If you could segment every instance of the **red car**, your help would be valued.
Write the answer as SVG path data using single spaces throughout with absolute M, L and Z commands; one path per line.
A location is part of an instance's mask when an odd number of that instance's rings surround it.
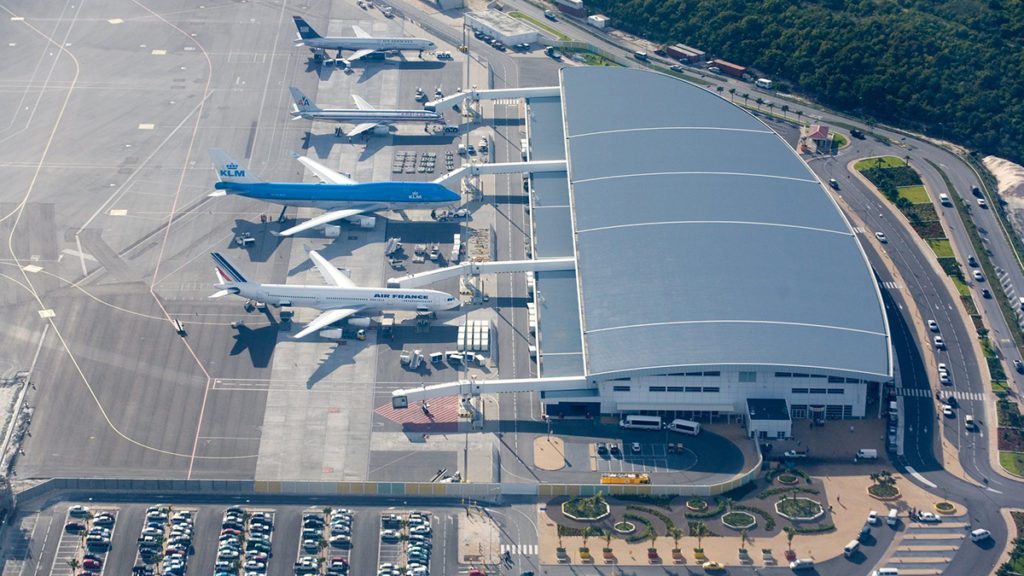
M 82 567 L 86 569 L 93 570 L 99 570 L 102 566 L 102 562 L 94 559 L 85 559 L 82 563 Z

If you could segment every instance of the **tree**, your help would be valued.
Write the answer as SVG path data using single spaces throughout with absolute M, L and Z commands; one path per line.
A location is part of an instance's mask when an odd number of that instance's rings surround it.
M 583 548 L 589 548 L 587 547 L 589 537 L 592 535 L 592 529 L 590 526 L 586 526 L 582 532 Z
M 73 558 L 69 560 L 68 559 L 67 564 L 71 568 L 71 573 L 73 576 L 81 565 L 77 558 Z
M 708 536 L 710 532 L 704 522 L 699 521 L 693 524 L 692 531 L 692 536 L 696 537 L 698 541 L 698 548 L 702 549 L 702 538 Z
M 610 545 L 612 537 L 611 530 L 606 530 L 604 534 L 605 544 L 605 548 L 610 550 L 611 546 Z
M 746 528 L 742 529 L 740 534 L 741 536 L 741 549 L 745 549 L 748 541 L 748 531 Z
M 745 93 L 741 94 L 742 99 L 743 97 L 744 102 L 744 106 L 747 106 L 748 102 L 750 96 L 749 93 Z
M 757 108 L 759 112 L 761 108 L 761 107 L 764 103 L 764 101 L 761 97 L 757 97 L 756 100 Z
M 784 115 L 784 119 L 788 119 L 787 115 L 790 109 L 789 105 L 787 104 L 783 104 L 780 108 Z
M 796 114 L 798 118 L 798 122 L 802 122 L 802 118 L 803 114 L 804 114 L 802 110 L 798 110 L 794 113 Z
M 731 87 L 728 91 L 730 94 L 730 101 L 732 102 L 736 92 L 736 88 L 735 87 Z
M 720 85 L 716 88 L 716 89 L 719 95 L 720 96 L 721 96 L 724 90 L 724 87 Z
M 654 549 L 656 542 L 658 538 L 658 535 L 656 531 L 652 526 L 648 531 L 648 537 L 651 542 L 650 549 Z
M 682 532 L 678 527 L 673 527 L 670 534 L 674 542 L 674 549 L 679 550 L 679 543 L 683 536 Z
M 768 102 L 767 105 L 770 114 L 773 113 L 774 107 L 775 109 L 776 104 L 772 102 Z
M 786 534 L 787 544 L 789 550 L 792 551 L 792 542 L 795 536 L 796 532 L 794 528 L 790 526 L 783 527 Z

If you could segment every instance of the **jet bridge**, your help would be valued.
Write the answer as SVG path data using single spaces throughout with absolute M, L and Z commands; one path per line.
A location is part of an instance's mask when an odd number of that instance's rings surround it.
M 463 380 L 408 389 L 395 390 L 392 394 L 392 404 L 395 409 L 407 408 L 410 404 L 423 402 L 442 397 L 458 396 L 465 397 L 477 397 L 481 394 L 564 391 L 584 390 L 591 391 L 597 388 L 596 384 L 589 384 L 584 376 L 537 378 L 527 379 L 503 379 L 479 381 L 475 380 Z
M 465 92 L 458 92 L 427 103 L 423 107 L 428 110 L 441 112 L 449 110 L 467 100 L 475 102 L 482 100 L 494 100 L 508 98 L 531 98 L 560 96 L 561 91 L 559 86 L 546 87 L 518 88 L 479 90 L 475 89 Z
M 468 176 L 475 177 L 482 175 L 495 174 L 530 173 L 555 172 L 566 171 L 566 160 L 551 160 L 547 161 L 513 162 L 507 163 L 473 163 L 465 164 L 454 170 L 434 180 L 434 183 L 446 186 Z
M 411 274 L 400 277 L 387 279 L 387 288 L 412 288 L 424 286 L 447 279 L 463 276 L 478 276 L 482 274 L 575 270 L 575 257 L 562 257 L 560 258 L 551 258 L 511 261 L 489 262 L 466 262 L 453 266 Z

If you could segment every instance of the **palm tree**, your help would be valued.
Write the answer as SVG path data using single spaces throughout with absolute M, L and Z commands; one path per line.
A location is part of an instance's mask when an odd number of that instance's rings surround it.
M 764 103 L 764 101 L 761 97 L 757 97 L 756 102 L 758 110 L 759 112 L 761 108 L 761 107 Z
M 747 106 L 748 102 L 750 96 L 749 93 L 744 93 L 740 96 L 743 98 L 744 102 L 744 106 Z
M 584 549 L 587 549 L 588 540 L 592 533 L 592 529 L 590 526 L 586 526 L 582 532 L 583 546 Z
M 702 550 L 702 539 L 710 533 L 707 527 L 704 522 L 698 521 L 693 525 L 692 532 L 692 536 L 696 537 L 698 541 L 698 548 Z
M 767 105 L 768 108 L 770 113 L 773 113 L 773 111 L 776 105 L 772 102 L 768 102 Z
M 784 119 L 788 119 L 787 115 L 789 110 L 790 109 L 788 104 L 783 104 L 780 108 L 784 115 Z
M 607 530 L 604 535 L 605 543 L 605 548 L 610 550 L 611 546 L 610 545 L 612 537 L 611 530 Z
M 70 567 L 72 575 L 74 575 L 80 566 L 80 562 L 77 558 L 73 558 L 67 561 L 67 565 Z
M 733 98 L 736 92 L 736 88 L 734 86 L 727 91 L 730 93 L 730 100 L 732 103 L 733 99 Z
M 740 534 L 741 536 L 741 549 L 745 549 L 748 539 L 748 531 L 746 528 L 742 529 Z
M 796 114 L 798 117 L 798 122 L 802 122 L 802 118 L 803 114 L 804 114 L 802 110 L 798 110 L 797 109 Z
M 716 89 L 719 95 L 720 96 L 721 96 L 724 90 L 724 87 L 722 86 L 718 86 Z
M 794 528 L 790 526 L 784 527 L 784 532 L 786 533 L 787 543 L 789 550 L 792 551 L 792 541 L 795 536 L 796 532 Z
M 679 550 L 679 543 L 683 535 L 682 531 L 678 527 L 673 527 L 670 534 L 674 542 L 674 550 Z
M 658 538 L 657 532 L 652 527 L 648 533 L 651 543 L 650 548 L 651 550 L 655 549 L 655 545 Z

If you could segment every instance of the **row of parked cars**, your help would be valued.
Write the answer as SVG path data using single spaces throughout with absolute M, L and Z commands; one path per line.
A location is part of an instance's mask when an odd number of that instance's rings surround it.
M 84 539 L 86 549 L 79 564 L 81 571 L 77 572 L 78 576 L 97 576 L 102 572 L 105 555 L 110 548 L 112 532 L 115 521 L 114 513 L 99 511 L 94 515 L 90 509 L 83 505 L 72 505 L 68 511 L 68 519 L 64 527 L 66 532 L 73 534 L 85 534 Z
M 326 565 L 326 575 L 331 576 L 346 576 L 349 571 L 349 562 L 344 556 L 333 554 L 321 559 L 320 554 L 329 545 L 331 549 L 340 548 L 349 549 L 352 544 L 352 525 L 354 513 L 347 509 L 337 509 L 328 511 L 327 519 L 319 512 L 307 512 L 302 515 L 301 541 L 299 554 L 293 570 L 296 575 L 321 574 L 320 567 L 322 563 Z
M 406 545 L 404 552 L 405 562 L 404 568 L 394 563 L 381 563 L 378 568 L 377 576 L 398 576 L 402 574 L 409 576 L 429 576 L 429 564 L 432 551 L 432 530 L 428 513 L 424 512 L 412 512 L 404 517 L 394 514 L 382 514 L 380 534 L 382 544 L 400 542 L 405 541 Z
M 247 575 L 267 575 L 267 568 L 272 552 L 272 534 L 274 526 L 273 513 L 266 511 L 250 512 L 241 507 L 234 506 L 226 509 L 222 522 L 222 528 L 219 538 L 215 569 L 215 576 L 236 576 L 240 573 Z

